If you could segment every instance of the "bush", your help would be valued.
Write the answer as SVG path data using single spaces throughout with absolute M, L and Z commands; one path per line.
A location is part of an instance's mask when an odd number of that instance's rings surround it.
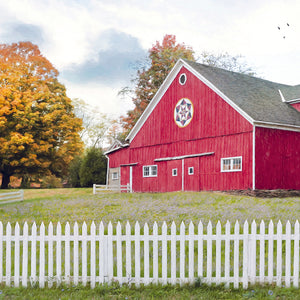
M 58 178 L 54 175 L 49 175 L 44 177 L 43 176 L 41 183 L 41 188 L 62 188 L 63 186 L 60 178 Z
M 73 187 L 81 187 L 80 180 L 80 171 L 83 159 L 82 157 L 78 156 L 74 158 L 74 159 L 71 163 L 69 169 L 69 173 L 68 180 L 69 184 Z
M 88 149 L 84 157 L 81 165 L 79 174 L 80 180 L 80 185 L 83 187 L 91 187 L 94 183 L 101 184 L 105 184 L 106 180 L 106 173 L 107 163 L 105 155 L 103 153 L 102 149 L 101 149 L 93 147 L 89 149 Z

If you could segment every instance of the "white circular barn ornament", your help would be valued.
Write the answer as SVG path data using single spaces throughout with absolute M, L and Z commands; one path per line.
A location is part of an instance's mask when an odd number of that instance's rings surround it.
M 181 128 L 186 127 L 191 121 L 193 117 L 194 111 L 193 103 L 188 99 L 186 98 L 181 98 L 177 103 L 174 109 L 174 120 L 178 127 L 179 126 Z

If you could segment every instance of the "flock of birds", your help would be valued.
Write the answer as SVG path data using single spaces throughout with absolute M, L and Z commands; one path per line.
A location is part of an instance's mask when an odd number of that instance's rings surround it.
M 286 37 L 286 35 L 285 30 L 290 27 L 290 24 L 288 23 L 284 24 L 286 25 L 280 26 L 277 27 L 279 31 L 281 31 L 283 35 L 283 39 L 287 38 Z

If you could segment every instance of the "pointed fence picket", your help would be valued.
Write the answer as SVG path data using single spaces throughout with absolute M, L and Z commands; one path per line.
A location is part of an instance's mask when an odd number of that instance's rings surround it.
M 247 221 L 241 226 L 238 221 L 232 226 L 228 221 L 223 227 L 219 221 L 214 227 L 210 221 L 205 228 L 201 221 L 196 228 L 192 222 L 187 226 L 182 222 L 179 227 L 172 221 L 170 228 L 165 221 L 160 227 L 155 221 L 151 227 L 146 223 L 142 228 L 137 221 L 133 229 L 128 221 L 123 227 L 119 221 L 115 226 L 111 222 L 106 226 L 101 222 L 98 227 L 94 222 L 89 226 L 84 222 L 80 227 L 77 222 L 72 227 L 68 222 L 63 226 L 59 223 L 55 226 L 50 222 L 47 228 L 43 223 L 38 227 L 34 222 L 30 229 L 26 221 L 22 227 L 17 223 L 13 228 L 9 222 L 4 226 L 0 221 L 0 282 L 10 286 L 26 286 L 36 284 L 42 288 L 46 286 L 50 287 L 61 283 L 76 285 L 80 283 L 84 285 L 88 284 L 93 288 L 98 284 L 116 282 L 136 285 L 153 283 L 172 284 L 193 283 L 197 278 L 208 284 L 218 284 L 225 283 L 226 287 L 247 287 L 254 284 L 274 283 L 278 286 L 299 287 L 299 248 L 300 232 L 298 220 L 293 226 L 289 221 L 284 225 L 279 221 L 275 227 L 272 221 L 266 226 L 264 220 L 258 225 L 254 220 L 250 225 Z

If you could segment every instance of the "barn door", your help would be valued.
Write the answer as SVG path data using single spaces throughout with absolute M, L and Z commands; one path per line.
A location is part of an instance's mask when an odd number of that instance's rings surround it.
M 133 180 L 133 166 L 121 166 L 121 177 L 120 184 L 123 185 L 129 185 L 130 189 L 130 192 L 132 192 Z
M 188 158 L 184 159 L 183 167 L 184 171 L 183 175 L 183 181 L 184 191 L 199 191 L 200 189 L 200 158 L 198 157 L 191 157 L 193 158 Z

